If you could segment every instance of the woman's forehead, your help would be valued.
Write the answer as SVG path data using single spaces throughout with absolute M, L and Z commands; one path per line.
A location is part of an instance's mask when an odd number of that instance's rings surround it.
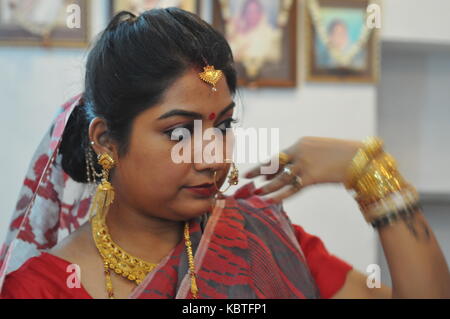
M 220 116 L 221 112 L 228 107 L 232 111 L 233 99 L 224 76 L 216 85 L 217 91 L 213 91 L 211 85 L 204 82 L 200 79 L 198 70 L 191 69 L 181 76 L 167 89 L 161 102 L 151 107 L 142 114 L 147 119 L 157 120 L 169 118 L 168 113 L 177 113 L 171 111 L 180 110 L 200 114 L 202 119 L 208 119 L 212 120 Z
M 200 79 L 198 70 L 190 69 L 173 83 L 167 90 L 162 100 L 153 110 L 154 115 L 159 117 L 165 113 L 175 109 L 180 109 L 203 114 L 206 119 L 213 113 L 218 114 L 226 107 L 232 103 L 232 96 L 229 90 L 225 77 L 222 77 L 216 85 L 217 91 L 213 91 L 211 85 L 204 82 Z

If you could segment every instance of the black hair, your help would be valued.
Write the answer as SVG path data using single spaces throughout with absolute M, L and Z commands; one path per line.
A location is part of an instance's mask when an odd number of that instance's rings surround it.
M 236 91 L 237 79 L 232 53 L 229 45 L 223 36 L 195 14 L 174 7 L 162 9 L 152 9 L 137 16 L 127 11 L 122 11 L 115 15 L 102 33 L 89 53 L 86 64 L 85 87 L 82 99 L 71 115 L 63 135 L 60 151 L 64 171 L 76 182 L 87 183 L 85 153 L 89 146 L 88 128 L 92 118 L 101 117 L 106 121 L 109 136 L 117 143 L 120 157 L 128 152 L 129 137 L 133 120 L 143 111 L 161 101 L 166 90 L 179 76 L 192 67 L 200 69 L 207 64 L 213 65 L 224 73 L 230 92 L 234 95 Z M 95 163 L 96 169 L 100 172 L 100 167 Z

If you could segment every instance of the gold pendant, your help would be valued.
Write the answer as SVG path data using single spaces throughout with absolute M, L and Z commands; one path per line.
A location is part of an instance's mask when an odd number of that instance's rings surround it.
M 217 92 L 216 86 L 217 82 L 222 78 L 223 74 L 224 73 L 220 70 L 215 70 L 215 66 L 211 66 L 207 65 L 209 66 L 204 67 L 204 72 L 200 73 L 199 72 L 199 77 L 205 82 L 213 86 L 212 90 Z

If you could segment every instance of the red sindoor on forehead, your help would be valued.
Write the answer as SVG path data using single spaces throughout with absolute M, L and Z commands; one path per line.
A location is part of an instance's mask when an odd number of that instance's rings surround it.
M 214 112 L 210 114 L 208 118 L 210 120 L 214 120 L 216 117 L 216 112 L 215 114 Z

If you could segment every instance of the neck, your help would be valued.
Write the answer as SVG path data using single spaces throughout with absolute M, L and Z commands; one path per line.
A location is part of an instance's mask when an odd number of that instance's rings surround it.
M 116 202 L 110 206 L 106 219 L 106 223 L 112 240 L 128 253 L 151 263 L 159 263 L 183 238 L 183 232 L 184 222 L 166 220 L 149 216 L 130 207 L 121 205 Z

